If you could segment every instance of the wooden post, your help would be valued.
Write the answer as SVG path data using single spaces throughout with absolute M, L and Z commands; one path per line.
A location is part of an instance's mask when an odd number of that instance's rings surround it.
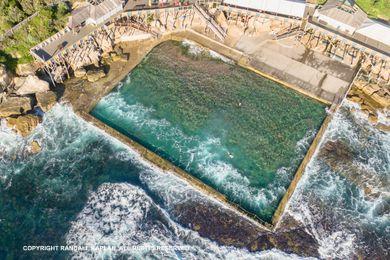
M 50 69 L 45 66 L 47 66 L 46 63 L 43 67 L 47 74 L 49 75 L 52 82 L 54 86 L 55 88 L 56 86 L 56 85 L 54 80 L 51 74 Z

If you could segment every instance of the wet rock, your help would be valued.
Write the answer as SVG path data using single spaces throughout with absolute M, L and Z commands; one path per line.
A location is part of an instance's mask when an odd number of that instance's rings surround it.
M 350 147 L 342 140 L 337 140 L 335 141 L 329 141 L 324 144 L 321 148 L 319 153 L 320 159 L 324 161 L 330 168 L 335 174 L 339 174 L 346 178 L 348 182 L 353 183 L 357 187 L 363 191 L 367 198 L 372 199 L 376 199 L 380 194 L 379 190 L 384 190 L 386 185 L 380 177 L 375 172 L 368 169 L 362 169 L 355 163 L 353 158 L 357 156 L 356 152 L 352 151 Z M 377 187 L 377 190 L 373 190 L 372 187 Z
M 31 114 L 27 114 L 29 115 L 23 115 L 16 118 L 7 118 L 7 123 L 8 127 L 12 128 L 13 130 L 19 134 L 24 137 L 29 135 L 35 128 L 40 122 L 41 120 L 39 117 Z
M 0 104 L 0 118 L 2 117 L 6 117 L 14 115 L 19 115 L 32 109 L 31 102 L 30 98 L 26 97 L 7 97 L 6 100 L 1 103 Z
M 367 115 L 372 114 L 377 114 L 377 110 L 388 109 L 390 106 L 390 91 L 385 87 L 381 87 L 375 84 L 371 84 L 362 80 L 357 80 L 359 81 L 354 82 L 354 85 L 348 95 L 348 99 L 353 102 L 360 103 L 362 111 L 366 113 Z
M 74 72 L 74 76 L 77 78 L 81 78 L 84 77 L 87 73 L 87 71 L 83 68 L 78 68 L 80 69 L 76 69 Z
M 386 125 L 381 123 L 377 123 L 379 124 L 376 124 L 376 128 L 377 128 L 382 131 L 385 132 L 390 132 L 390 125 Z
M 36 97 L 38 105 L 42 110 L 42 111 L 46 112 L 50 110 L 55 104 L 57 100 L 57 98 L 56 94 L 52 91 L 46 91 L 48 92 L 44 92 L 36 93 Z
M 318 245 L 314 238 L 304 230 L 304 227 L 294 226 L 290 228 L 281 229 L 277 231 L 271 231 L 263 229 L 249 221 L 246 220 L 239 215 L 229 210 L 221 208 L 211 203 L 206 203 L 196 200 L 189 200 L 175 205 L 174 214 L 178 217 L 178 221 L 182 224 L 196 231 L 202 236 L 210 239 L 220 244 L 227 246 L 234 246 L 240 248 L 245 248 L 251 251 L 258 251 L 277 248 L 286 252 L 307 256 L 318 256 L 317 249 Z
M 0 64 L 0 93 L 2 93 L 7 87 L 11 82 L 11 76 L 7 70 L 5 66 L 6 65 Z
M 35 140 L 34 139 L 31 143 L 29 148 L 31 153 L 34 154 L 39 153 L 41 151 L 41 147 L 39 143 Z
M 371 113 L 368 117 L 368 121 L 373 124 L 377 124 L 378 120 L 378 117 L 376 115 L 372 114 Z
M 358 96 L 349 96 L 347 97 L 348 99 L 349 100 L 356 103 L 361 103 L 362 101 L 362 99 Z
M 27 63 L 25 64 L 18 64 L 16 70 L 16 74 L 20 76 L 24 76 L 35 75 L 35 68 L 32 63 Z
M 22 95 L 33 94 L 41 92 L 44 92 L 49 90 L 49 83 L 43 80 L 41 80 L 36 76 L 32 76 L 30 75 L 26 77 L 18 77 L 14 78 L 15 89 L 16 89 L 15 93 L 18 95 Z
M 353 156 L 352 152 L 346 144 L 340 140 L 336 140 L 338 141 L 330 141 L 326 142 L 320 151 L 320 156 L 324 156 L 324 157 L 328 158 L 328 162 L 332 164 L 337 163 L 341 160 L 348 161 L 352 160 Z
M 87 80 L 90 82 L 95 82 L 102 78 L 106 76 L 106 73 L 102 70 L 104 69 L 92 69 L 94 70 L 89 70 L 87 73 Z

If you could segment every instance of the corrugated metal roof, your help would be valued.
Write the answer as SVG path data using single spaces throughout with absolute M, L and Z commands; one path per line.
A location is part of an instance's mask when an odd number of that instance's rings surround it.
M 305 0 L 225 0 L 224 3 L 226 4 L 238 6 L 248 8 L 260 10 L 268 12 L 281 14 L 289 16 L 299 17 L 302 18 L 304 14 L 305 8 Z

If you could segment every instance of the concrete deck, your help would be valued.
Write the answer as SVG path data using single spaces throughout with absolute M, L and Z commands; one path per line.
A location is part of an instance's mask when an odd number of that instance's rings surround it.
M 71 46 L 91 33 L 96 30 L 100 26 L 87 25 L 83 27 L 77 32 L 69 31 L 65 32 L 65 30 L 62 35 L 59 35 L 59 37 L 55 39 L 51 38 L 51 42 L 46 45 L 39 48 L 34 51 L 36 55 L 40 57 L 43 61 L 47 61 L 51 59 L 55 53 L 59 50 L 59 48 L 65 49 Z
M 345 92 L 354 74 L 355 69 L 335 61 L 323 55 L 318 54 L 308 50 L 294 39 L 273 40 L 266 37 L 249 37 L 244 35 L 237 40 L 232 47 L 242 51 L 250 57 L 250 65 L 281 80 L 294 85 L 302 90 L 328 102 L 332 103 L 337 97 Z

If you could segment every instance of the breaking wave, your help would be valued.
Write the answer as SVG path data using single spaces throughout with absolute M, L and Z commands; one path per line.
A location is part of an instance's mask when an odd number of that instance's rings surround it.
M 298 259 L 297 255 L 289 255 L 277 250 L 254 253 L 232 247 L 221 246 L 178 224 L 170 214 L 175 205 L 187 200 L 199 200 L 205 203 L 218 203 L 193 189 L 189 184 L 143 161 L 137 153 L 77 117 L 70 108 L 57 104 L 45 117 L 43 122 L 28 138 L 24 139 L 15 134 L 2 122 L 0 126 L 0 193 L 2 200 L 11 190 L 14 201 L 27 195 L 26 208 L 18 207 L 18 218 L 26 217 L 30 220 L 37 220 L 33 224 L 15 225 L 14 212 L 2 208 L 0 227 L 12 227 L 11 232 L 4 235 L 11 240 L 14 234 L 25 234 L 26 240 L 19 243 L 31 243 L 36 235 L 33 230 L 40 229 L 40 242 L 62 242 L 52 239 L 51 229 L 64 236 L 68 245 L 94 244 L 99 245 L 122 245 L 139 246 L 137 250 L 125 251 L 95 251 L 75 252 L 73 256 L 82 258 L 111 257 L 153 258 L 226 259 Z M 350 258 L 358 256 L 370 256 L 374 258 L 382 258 L 388 254 L 390 217 L 389 208 L 390 141 L 389 134 L 380 131 L 369 124 L 359 111 L 352 112 L 350 103 L 346 102 L 335 115 L 326 132 L 318 150 L 308 166 L 288 206 L 283 218 L 291 217 L 306 228 L 319 243 L 318 250 L 322 258 Z M 322 152 L 329 141 L 344 143 L 353 156 L 334 162 Z M 92 175 L 90 180 L 100 179 L 95 189 L 89 188 L 87 198 L 83 202 L 83 176 Z M 71 222 L 63 214 L 69 213 L 66 203 L 78 203 L 82 205 Z M 40 154 L 31 154 L 29 147 L 32 140 L 37 140 L 42 147 Z M 26 211 L 43 206 L 49 203 L 48 209 L 42 208 L 37 213 Z M 56 198 L 62 203 L 60 208 L 48 202 Z M 28 182 L 23 190 L 17 187 L 25 178 Z M 51 218 L 39 219 L 47 214 L 55 216 L 53 224 Z M 69 224 L 59 228 L 58 218 Z M 5 247 L 7 251 L 20 252 L 20 247 L 12 249 Z M 3 203 L 12 203 L 9 199 L 3 199 Z M 153 250 L 159 245 L 165 250 Z M 124 178 L 133 175 L 138 178 Z M 120 176 L 114 178 L 106 176 Z M 26 194 L 26 187 L 30 188 Z
M 332 259 L 337 258 L 343 259 L 367 255 L 380 258 L 387 254 L 390 241 L 390 209 L 389 205 L 390 201 L 389 187 L 390 179 L 390 134 L 378 130 L 367 121 L 367 117 L 350 102 L 344 101 L 343 105 L 334 116 L 322 139 L 320 146 L 310 162 L 290 202 L 285 214 L 292 217 L 303 225 L 318 240 L 320 257 Z M 334 158 L 325 151 L 329 149 L 330 143 L 338 146 L 333 152 L 340 155 Z
M 246 250 L 222 246 L 202 237 L 196 232 L 181 226 L 171 219 L 168 209 L 189 198 L 196 198 L 205 203 L 218 203 L 193 189 L 190 185 L 144 161 L 136 152 L 77 117 L 70 108 L 62 105 L 56 105 L 45 117 L 43 123 L 26 139 L 21 138 L 2 124 L 0 131 L 1 170 L 0 195 L 4 198 L 8 192 L 16 193 L 15 188 L 25 178 L 34 178 L 35 183 L 31 183 L 26 208 L 20 207 L 16 213 L 35 222 L 14 226 L 14 211 L 7 211 L 3 208 L 0 225 L 12 226 L 11 233 L 2 234 L 11 238 L 12 234 L 23 234 L 25 241 L 18 241 L 16 248 L 4 248 L 15 256 L 20 254 L 21 245 L 33 243 L 52 244 L 107 246 L 116 246 L 125 245 L 130 246 L 133 250 L 69 252 L 70 257 L 87 259 L 125 257 L 139 258 L 240 259 L 302 259 L 294 254 L 290 255 L 276 249 L 255 253 L 251 253 Z M 43 149 L 39 154 L 31 154 L 28 148 L 32 140 L 37 140 Z M 24 199 L 25 191 L 17 189 L 20 193 L 15 200 Z M 53 257 L 52 252 L 45 252 L 44 257 Z M 30 252 L 24 252 L 22 256 L 28 257 Z M 163 201 L 161 206 L 154 200 Z M 39 236 L 34 232 L 39 229 Z M 52 238 L 54 229 L 56 237 Z
M 195 56 L 205 54 L 211 57 L 212 58 L 223 61 L 223 62 L 231 64 L 234 64 L 234 61 L 214 51 L 204 47 L 192 41 L 188 40 L 181 41 L 183 46 L 188 47 L 188 53 Z
M 162 151 L 167 158 L 179 165 L 185 170 L 192 173 L 199 178 L 209 183 L 223 193 L 228 195 L 234 202 L 242 203 L 248 206 L 256 212 L 266 211 L 275 206 L 283 195 L 291 178 L 292 167 L 281 167 L 275 174 L 276 179 L 263 188 L 253 187 L 247 177 L 242 174 L 236 167 L 221 158 L 231 155 L 230 151 L 222 144 L 219 138 L 211 137 L 206 138 L 186 135 L 182 130 L 174 126 L 165 119 L 156 119 L 152 118 L 153 109 L 146 107 L 139 103 L 130 104 L 125 100 L 120 92 L 112 92 L 100 101 L 93 113 L 97 118 L 103 118 L 103 121 L 126 133 L 131 136 L 136 135 L 140 135 L 145 140 L 152 140 L 153 148 L 157 153 Z M 296 145 L 296 157 L 290 165 L 295 165 L 303 158 L 304 154 L 315 134 L 315 131 L 308 131 L 306 135 Z M 170 147 L 170 154 L 166 154 L 164 150 Z M 120 126 L 115 123 L 120 121 Z M 146 128 L 148 133 L 144 133 Z
M 73 257 L 85 259 L 126 257 L 143 259 L 147 258 L 190 259 L 303 259 L 295 255 L 289 255 L 277 250 L 272 250 L 256 253 L 249 253 L 248 251 L 231 247 L 220 246 L 215 243 L 201 237 L 195 232 L 182 227 L 171 220 L 168 214 L 161 208 L 141 189 L 132 185 L 123 183 L 117 184 L 106 184 L 100 186 L 96 192 L 92 193 L 86 205 L 72 226 L 67 236 L 67 245 L 72 246 L 82 245 L 89 246 L 105 246 L 108 250 L 87 251 L 74 253 Z M 120 250 L 109 250 L 113 247 Z

